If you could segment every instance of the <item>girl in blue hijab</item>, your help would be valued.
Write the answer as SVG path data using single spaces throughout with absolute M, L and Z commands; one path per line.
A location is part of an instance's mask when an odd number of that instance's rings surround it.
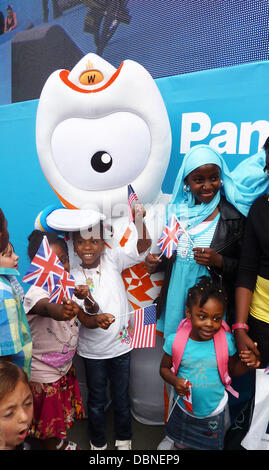
M 170 334 L 175 332 L 180 322 L 185 315 L 185 308 L 187 292 L 197 281 L 199 277 L 206 275 L 218 279 L 221 286 L 225 287 L 229 300 L 226 319 L 229 323 L 233 323 L 234 297 L 234 285 L 246 215 L 254 199 L 269 190 L 269 179 L 263 170 L 265 163 L 265 152 L 263 151 L 245 160 L 231 173 L 222 157 L 216 150 L 207 145 L 199 145 L 190 149 L 185 156 L 175 182 L 171 203 L 167 207 L 167 220 L 172 214 L 176 215 L 185 229 L 185 233 L 180 238 L 176 252 L 169 260 L 165 259 L 166 269 L 164 284 L 158 302 L 159 318 L 157 326 L 158 330 L 163 332 L 165 338 Z

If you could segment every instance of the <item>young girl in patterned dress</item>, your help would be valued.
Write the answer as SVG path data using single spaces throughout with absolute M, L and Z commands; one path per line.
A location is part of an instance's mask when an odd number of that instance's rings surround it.
M 72 425 L 75 417 L 80 420 L 84 415 L 81 396 L 72 361 L 77 348 L 78 330 L 78 323 L 76 319 L 78 308 L 77 304 L 69 299 L 60 304 L 49 303 L 49 294 L 41 288 L 36 286 L 31 286 L 25 296 L 24 307 L 27 314 L 33 340 L 32 366 L 30 383 L 34 399 L 34 416 L 33 425 L 30 431 L 30 435 L 40 440 L 42 448 L 46 450 L 77 450 L 76 444 L 67 441 L 67 431 Z M 59 258 L 66 271 L 70 271 L 66 244 L 64 240 L 53 233 L 42 232 L 35 230 L 29 237 L 28 255 L 32 261 L 45 234 L 51 248 Z

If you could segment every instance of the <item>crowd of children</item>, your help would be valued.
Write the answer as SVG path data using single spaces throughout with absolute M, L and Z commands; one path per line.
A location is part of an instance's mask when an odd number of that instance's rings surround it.
M 106 386 L 109 378 L 114 417 L 115 447 L 119 450 L 130 450 L 132 446 L 132 435 L 129 390 L 130 356 L 130 344 L 119 340 L 122 328 L 130 328 L 127 297 L 121 273 L 124 269 L 144 260 L 151 244 L 144 222 L 142 235 L 134 246 L 107 249 L 103 235 L 103 226 L 101 220 L 94 226 L 90 226 L 87 233 L 75 232 L 69 235 L 73 243 L 74 252 L 79 258 L 79 265 L 71 270 L 76 286 L 72 300 L 64 299 L 61 304 L 50 303 L 47 291 L 38 286 L 31 286 L 25 295 L 17 280 L 18 268 L 18 258 L 9 240 L 6 218 L 0 209 L 0 445 L 1 449 L 23 449 L 26 436 L 38 439 L 43 450 L 78 450 L 77 444 L 67 440 L 67 432 L 74 420 L 84 417 L 83 405 L 73 365 L 73 358 L 76 353 L 83 358 L 88 388 L 88 415 L 89 447 L 93 450 L 103 450 L 107 448 L 107 437 L 105 431 Z M 165 340 L 163 357 L 160 367 L 160 375 L 175 388 L 174 404 L 167 424 L 167 435 L 174 443 L 174 448 L 213 449 L 222 449 L 224 434 L 224 413 L 230 381 L 224 380 L 221 374 L 216 339 L 225 337 L 224 345 L 226 366 L 224 376 L 239 375 L 259 366 L 259 354 L 249 350 L 237 352 L 233 335 L 224 329 L 223 317 L 227 300 L 223 289 L 208 277 L 204 277 L 189 290 L 186 308 L 186 317 L 179 329 L 187 332 L 185 346 L 181 352 L 181 359 L 177 365 L 178 348 L 177 333 L 169 335 Z M 31 261 L 34 257 L 45 234 L 50 247 L 60 260 L 66 271 L 70 270 L 67 245 L 64 238 L 53 233 L 35 230 L 29 235 L 28 254 Z M 143 207 L 137 205 L 135 221 L 141 222 L 145 214 Z M 192 395 L 191 410 L 186 405 L 186 397 Z
M 76 286 L 72 300 L 63 299 L 61 304 L 50 302 L 48 291 L 35 285 L 31 286 L 25 295 L 14 278 L 18 273 L 18 257 L 9 241 L 6 218 L 1 210 L 0 215 L 0 254 L 1 308 L 0 341 L 1 363 L 6 363 L 5 372 L 9 376 L 8 364 L 18 365 L 23 372 L 13 384 L 5 388 L 4 383 L 0 382 L 0 424 L 2 448 L 15 448 L 17 444 L 12 447 L 6 435 L 5 427 L 2 422 L 6 421 L 10 395 L 13 401 L 18 397 L 16 385 L 28 376 L 27 386 L 31 393 L 31 414 L 27 422 L 27 433 L 21 433 L 21 437 L 31 436 L 39 440 L 42 450 L 78 450 L 77 444 L 67 440 L 67 432 L 74 420 L 84 417 L 83 404 L 73 365 L 73 359 L 76 352 L 84 359 L 89 392 L 88 405 L 90 448 L 94 450 L 101 450 L 107 447 L 105 431 L 106 384 L 108 377 L 111 383 L 111 396 L 114 409 L 116 447 L 120 450 L 131 449 L 132 434 L 129 389 L 130 345 L 119 340 L 123 323 L 128 322 L 128 303 L 121 272 L 125 269 L 143 260 L 151 242 L 144 225 L 142 238 L 137 238 L 137 243 L 129 249 L 119 248 L 106 250 L 101 219 L 95 227 L 89 227 L 88 235 L 82 237 L 80 232 L 71 234 L 75 252 L 80 259 L 80 264 L 72 273 L 76 282 Z M 66 271 L 70 270 L 67 245 L 64 238 L 54 233 L 34 230 L 28 238 L 28 254 L 31 262 L 35 256 L 44 236 Z M 135 215 L 136 222 L 140 223 L 145 215 L 144 208 L 137 205 Z

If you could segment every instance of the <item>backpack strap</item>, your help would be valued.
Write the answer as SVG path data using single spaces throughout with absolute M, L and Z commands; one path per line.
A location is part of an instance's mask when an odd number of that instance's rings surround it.
M 239 397 L 239 393 L 234 390 L 231 386 L 232 381 L 230 377 L 228 371 L 228 365 L 229 357 L 228 344 L 226 334 L 226 332 L 231 332 L 229 327 L 223 320 L 222 324 L 222 328 L 214 335 L 214 343 L 216 355 L 218 369 L 222 383 L 225 385 L 226 390 L 230 392 L 234 396 L 237 398 Z
M 230 332 L 230 328 L 225 321 L 222 321 L 222 326 L 218 332 L 214 336 L 214 343 L 216 355 L 218 369 L 222 383 L 223 383 L 227 391 L 237 398 L 239 397 L 239 393 L 234 390 L 230 385 L 232 380 L 228 372 L 228 366 L 229 356 L 228 345 L 226 336 L 226 332 Z M 191 322 L 189 319 L 185 318 L 181 322 L 177 330 L 175 338 L 172 347 L 172 365 L 171 372 L 176 375 L 183 356 L 184 351 L 192 329 Z
M 191 322 L 188 318 L 184 318 L 179 325 L 176 334 L 172 347 L 172 366 L 171 370 L 174 375 L 177 375 L 177 373 L 186 345 L 192 329 Z

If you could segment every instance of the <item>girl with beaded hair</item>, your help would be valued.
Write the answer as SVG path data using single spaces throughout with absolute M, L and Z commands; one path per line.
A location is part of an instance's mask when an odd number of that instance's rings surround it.
M 186 306 L 186 316 L 177 332 L 167 337 L 164 346 L 164 353 L 160 368 L 160 373 L 164 380 L 174 387 L 174 405 L 171 410 L 166 429 L 166 434 L 174 443 L 174 449 L 217 450 L 222 450 L 224 445 L 225 425 L 225 410 L 228 398 L 225 388 L 232 390 L 222 378 L 221 369 L 225 370 L 223 377 L 232 376 L 239 376 L 259 366 L 259 354 L 248 350 L 241 350 L 238 358 L 234 337 L 223 323 L 226 300 L 226 294 L 219 284 L 204 275 L 188 292 Z M 220 355 L 220 344 L 226 340 L 227 344 L 226 349 L 222 346 Z M 187 334 L 183 331 L 187 329 Z

